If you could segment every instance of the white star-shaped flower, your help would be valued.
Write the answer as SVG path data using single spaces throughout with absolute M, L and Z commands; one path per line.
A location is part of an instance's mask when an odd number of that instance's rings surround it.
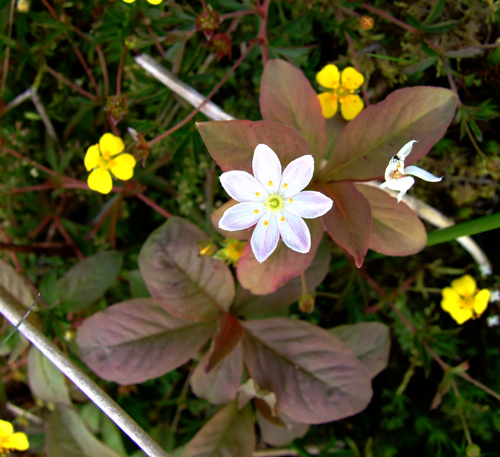
M 311 246 L 311 235 L 303 218 L 310 219 L 324 215 L 331 209 L 333 201 L 321 193 L 314 191 L 302 191 L 311 181 L 314 170 L 314 158 L 310 155 L 302 156 L 290 162 L 283 172 L 279 158 L 271 148 L 264 144 L 259 144 L 255 149 L 252 164 L 254 176 L 244 171 L 231 171 L 223 173 L 220 177 L 221 184 L 229 195 L 240 203 L 228 209 L 219 221 L 219 227 L 224 230 L 233 231 L 247 229 L 255 225 L 250 244 L 257 260 L 262 263 L 273 253 L 277 246 L 280 236 L 289 248 L 300 253 L 308 253 Z
M 400 192 L 397 197 L 398 203 L 400 202 L 406 193 L 414 183 L 416 179 L 407 175 L 412 175 L 429 182 L 438 182 L 442 180 L 442 177 L 437 177 L 427 171 L 415 166 L 404 167 L 405 158 L 409 155 L 416 140 L 412 140 L 405 144 L 397 154 L 391 158 L 385 172 L 385 182 L 379 187 L 386 188 Z

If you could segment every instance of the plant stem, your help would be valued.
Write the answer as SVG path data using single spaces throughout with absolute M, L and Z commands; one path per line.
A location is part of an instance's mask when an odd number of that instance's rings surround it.
M 121 95 L 121 84 L 124 61 L 127 52 L 127 48 L 128 47 L 124 46 L 120 59 L 117 75 L 116 88 L 116 94 L 117 96 Z
M 266 29 L 267 27 L 268 13 L 270 2 L 272 0 L 265 0 L 260 10 L 260 14 L 262 18 L 259 31 L 257 37 L 258 40 L 261 47 L 263 63 L 264 66 L 269 59 L 268 42 Z
M 152 200 L 147 197 L 142 193 L 135 194 L 135 196 L 141 200 L 160 214 L 167 218 L 171 217 L 171 214 L 169 213 L 157 204 Z
M 92 102 L 96 102 L 97 98 L 95 96 L 79 86 L 75 84 L 59 73 L 55 71 L 46 65 L 45 65 L 44 69 L 53 76 L 60 81 L 77 92 L 91 100 Z
M 3 63 L 1 84 L 0 85 L 0 97 L 3 97 L 4 90 L 8 72 L 8 68 L 10 53 L 10 46 L 11 45 L 7 44 Z M 10 41 L 12 35 L 13 21 L 14 14 L 15 0 L 11 0 L 9 15 L 8 32 L 8 41 Z
M 103 411 L 126 434 L 150 457 L 168 457 L 167 453 L 116 403 L 87 375 L 56 347 L 35 327 L 25 320 L 19 326 L 18 330 L 43 354 Z M 21 314 L 14 308 L 9 299 L 0 290 L 0 313 L 14 326 L 18 325 L 22 318 Z

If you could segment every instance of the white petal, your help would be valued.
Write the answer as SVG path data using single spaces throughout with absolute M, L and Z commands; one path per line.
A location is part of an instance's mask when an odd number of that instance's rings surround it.
M 254 202 L 263 201 L 267 196 L 267 192 L 257 180 L 250 174 L 244 171 L 230 171 L 223 173 L 220 177 L 220 181 L 223 187 L 232 198 L 240 202 Z
M 292 197 L 286 199 L 284 209 L 302 218 L 311 219 L 324 215 L 332 208 L 333 200 L 319 192 L 315 191 L 305 191 L 297 194 Z
M 251 227 L 256 224 L 265 212 L 265 209 L 263 203 L 255 202 L 243 202 L 245 203 L 240 203 L 226 210 L 219 222 L 219 228 L 229 231 L 243 230 Z
M 406 193 L 407 190 L 411 188 L 415 181 L 413 177 L 407 176 L 406 176 L 401 178 L 389 180 L 384 183 L 383 188 L 386 188 L 397 191 L 404 192 Z
M 282 169 L 280 161 L 277 155 L 271 148 L 264 144 L 260 144 L 255 148 L 252 165 L 254 174 L 255 177 L 269 193 L 277 193 L 281 179 Z
M 404 160 L 400 160 L 396 158 L 391 158 L 387 167 L 386 168 L 384 176 L 385 176 L 385 180 L 388 181 L 394 178 L 395 173 L 399 172 L 401 175 L 404 174 Z
M 314 159 L 312 155 L 305 155 L 294 160 L 286 167 L 283 173 L 279 187 L 282 197 L 287 197 L 292 196 L 303 190 L 308 185 L 312 178 L 314 170 Z
M 442 177 L 437 177 L 433 175 L 433 174 L 427 171 L 416 166 L 409 166 L 405 168 L 404 173 L 407 175 L 412 175 L 429 182 L 438 182 L 442 180 Z
M 397 157 L 402 160 L 404 160 L 410 153 L 412 149 L 414 143 L 418 141 L 416 140 L 411 140 L 403 146 L 397 154 Z
M 252 235 L 251 242 L 252 250 L 257 260 L 261 263 L 263 262 L 273 253 L 277 246 L 279 239 L 279 233 L 276 216 L 270 212 L 267 212 L 260 220 L 256 226 Z M 267 220 L 267 226 L 265 224 Z
M 285 210 L 281 213 L 283 217 L 278 220 L 278 225 L 279 231 L 284 242 L 290 249 L 300 253 L 305 253 L 309 252 L 311 245 L 311 238 L 309 230 L 303 219 Z

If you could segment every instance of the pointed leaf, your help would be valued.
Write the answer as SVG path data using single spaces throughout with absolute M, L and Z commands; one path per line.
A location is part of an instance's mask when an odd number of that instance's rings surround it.
M 246 457 L 251 457 L 255 446 L 255 437 L 253 421 L 251 410 L 249 405 L 242 410 L 238 410 L 237 402 L 233 401 L 221 410 L 200 430 L 186 447 L 182 457 L 227 457 L 231 456 Z
M 72 312 L 79 311 L 83 309 L 97 301 L 115 281 L 121 268 L 123 260 L 123 254 L 116 251 L 108 251 L 99 253 L 86 258 L 80 261 L 75 265 L 61 278 L 56 283 L 55 292 L 60 301 L 58 305 L 63 312 Z
M 51 414 L 48 421 L 48 427 L 46 437 L 46 453 L 51 457 L 121 457 L 119 454 L 98 440 L 86 427 L 77 411 L 69 407 L 60 407 Z
M 193 391 L 198 397 L 203 398 L 214 404 L 226 404 L 235 399 L 240 385 L 243 373 L 243 362 L 242 347 L 239 343 L 230 354 L 226 357 L 214 368 L 207 374 L 205 374 L 205 369 L 209 356 L 208 351 L 203 357 L 195 369 L 190 380 L 190 384 Z
M 421 251 L 425 246 L 427 239 L 427 235 L 423 224 L 413 210 L 403 202 L 397 203 L 396 199 L 379 188 L 372 186 L 359 184 L 355 186 L 369 200 L 372 210 L 372 230 L 369 244 L 369 248 L 386 255 L 397 256 L 402 256 L 411 255 Z
M 29 308 L 34 301 L 34 296 L 25 279 L 8 264 L 0 259 L 0 288 L 2 288 L 18 301 L 22 306 Z
M 386 368 L 388 363 L 391 342 L 389 332 L 389 327 L 381 323 L 375 322 L 363 322 L 361 323 L 337 326 L 329 330 L 331 333 L 337 336 L 352 350 L 367 369 L 372 378 Z
M 315 219 L 311 220 L 305 220 L 311 233 L 311 248 L 309 252 L 305 254 L 299 253 L 290 249 L 281 241 L 274 252 L 265 262 L 259 263 L 256 259 L 249 244 L 245 247 L 237 267 L 237 276 L 241 285 L 255 295 L 259 295 L 268 294 L 275 291 L 292 279 L 302 274 L 308 267 L 314 258 L 318 246 L 323 234 L 323 228 L 320 219 Z
M 158 377 L 184 364 L 199 351 L 215 331 L 215 325 L 211 323 L 199 323 L 182 320 L 170 315 L 152 299 L 144 298 L 126 301 L 112 306 L 86 319 L 78 331 L 77 340 L 82 360 L 102 378 L 125 385 L 139 383 Z
M 308 143 L 304 138 L 295 128 L 268 121 L 214 121 L 210 122 L 197 123 L 198 129 L 211 155 L 224 172 L 234 170 L 241 170 L 252 173 L 252 160 L 255 148 L 260 143 L 266 144 L 278 155 L 283 169 L 291 161 L 304 155 L 311 154 L 311 149 Z
M 37 397 L 48 403 L 59 404 L 61 403 L 71 405 L 71 402 L 67 385 L 66 386 L 65 378 L 61 371 L 34 346 L 31 346 L 28 353 L 28 363 L 27 367 L 29 384 L 31 392 Z
M 171 217 L 168 221 L 151 234 L 140 251 L 139 260 L 140 271 L 153 298 L 169 313 L 182 319 L 198 321 L 209 321 L 216 320 L 223 312 L 228 310 L 234 298 L 234 280 L 229 268 L 222 262 L 212 258 L 199 255 L 198 243 L 206 239 L 207 235 L 192 223 L 177 217 Z
M 263 441 L 272 446 L 285 446 L 293 442 L 297 438 L 301 438 L 305 436 L 309 429 L 309 425 L 297 422 L 290 419 L 284 414 L 282 413 L 278 416 L 285 426 L 279 426 L 265 419 L 259 414 L 257 415 L 259 427 Z
M 275 312 L 284 309 L 293 303 L 299 300 L 302 295 L 302 281 L 301 277 L 296 277 L 285 284 L 274 292 L 264 295 L 254 295 L 249 291 L 239 286 L 236 293 L 235 303 L 233 309 L 236 314 L 247 317 L 262 314 Z M 331 257 L 329 249 L 324 239 L 319 246 L 314 259 L 305 272 L 305 279 L 308 293 L 313 293 L 314 291 L 324 279 L 328 271 Z
M 334 203 L 332 209 L 322 217 L 324 225 L 330 235 L 337 244 L 348 252 L 354 258 L 357 268 L 361 267 L 368 249 L 368 245 L 370 237 L 372 221 L 371 208 L 369 203 L 362 193 L 358 191 L 353 183 L 346 182 L 332 182 L 320 186 L 318 190 L 333 199 Z
M 217 329 L 212 340 L 212 345 L 209 351 L 209 359 L 207 364 L 205 367 L 205 372 L 208 373 L 229 354 L 233 351 L 235 347 L 240 341 L 244 332 L 244 328 L 239 323 L 237 318 L 233 315 L 229 313 L 225 313 L 217 322 Z
M 339 338 L 320 328 L 306 322 L 284 318 L 271 318 L 263 320 L 249 321 L 242 323 L 247 330 L 243 339 L 244 358 L 250 374 L 257 382 L 261 388 L 275 392 L 277 399 L 277 409 L 296 421 L 309 424 L 323 423 L 347 417 L 357 413 L 364 409 L 370 401 L 372 394 L 368 372 L 354 354 Z
M 309 143 L 314 157 L 319 162 L 324 153 L 326 141 L 325 121 L 317 95 L 306 77 L 300 70 L 284 60 L 269 60 L 265 66 L 260 85 L 260 104 L 263 119 L 291 126 L 298 130 Z
M 388 154 L 393 155 L 410 140 L 419 140 L 406 162 L 408 166 L 423 157 L 438 140 L 442 137 L 453 118 L 456 109 L 457 99 L 454 93 L 448 89 L 433 87 L 413 87 L 396 90 L 383 101 L 365 108 L 343 131 L 336 143 L 335 148 L 326 167 L 321 174 L 323 180 L 366 180 L 382 177 L 388 163 Z

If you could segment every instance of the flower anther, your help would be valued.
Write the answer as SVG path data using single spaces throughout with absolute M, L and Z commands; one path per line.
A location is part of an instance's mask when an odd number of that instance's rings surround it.
M 87 171 L 93 170 L 88 177 L 88 185 L 90 189 L 106 194 L 110 192 L 112 188 L 112 180 L 110 172 L 116 177 L 121 180 L 129 180 L 133 175 L 133 171 L 136 164 L 135 158 L 130 154 L 121 154 L 125 147 L 123 141 L 118 137 L 110 133 L 106 133 L 100 139 L 98 144 L 89 147 L 84 158 L 84 163 Z
M 351 120 L 355 118 L 363 108 L 364 104 L 361 98 L 357 93 L 364 81 L 364 76 L 352 67 L 347 67 L 341 73 L 335 65 L 329 64 L 324 67 L 316 76 L 317 82 L 328 91 L 318 95 L 324 117 L 329 118 L 333 117 L 337 111 L 339 102 L 341 113 L 345 120 Z
M 396 155 L 391 158 L 385 172 L 385 182 L 380 185 L 381 188 L 385 188 L 397 191 L 399 191 L 397 198 L 398 203 L 400 202 L 406 193 L 412 186 L 415 182 L 414 178 L 407 175 L 412 175 L 429 182 L 438 182 L 442 180 L 442 177 L 437 177 L 427 171 L 415 166 L 404 167 L 405 158 L 409 155 L 416 140 L 412 140 L 405 144 Z
M 228 209 L 219 222 L 219 227 L 224 230 L 233 231 L 246 229 L 255 226 L 250 243 L 256 259 L 262 264 L 274 251 L 281 237 L 286 246 L 297 252 L 308 253 L 311 247 L 311 238 L 309 230 L 303 219 L 312 219 L 323 215 L 331 209 L 333 201 L 319 192 L 313 191 L 302 191 L 311 181 L 314 170 L 314 158 L 309 154 L 293 160 L 283 171 L 278 157 L 274 151 L 265 144 L 259 144 L 255 149 L 252 163 L 253 175 L 244 171 L 231 171 L 223 173 L 220 178 L 221 184 L 229 195 L 240 203 Z
M 465 275 L 451 282 L 451 287 L 447 287 L 442 290 L 442 295 L 441 308 L 450 314 L 453 319 L 460 325 L 470 319 L 475 319 L 481 316 L 486 309 L 490 298 L 490 291 L 487 289 L 478 290 L 474 278 L 469 275 Z

